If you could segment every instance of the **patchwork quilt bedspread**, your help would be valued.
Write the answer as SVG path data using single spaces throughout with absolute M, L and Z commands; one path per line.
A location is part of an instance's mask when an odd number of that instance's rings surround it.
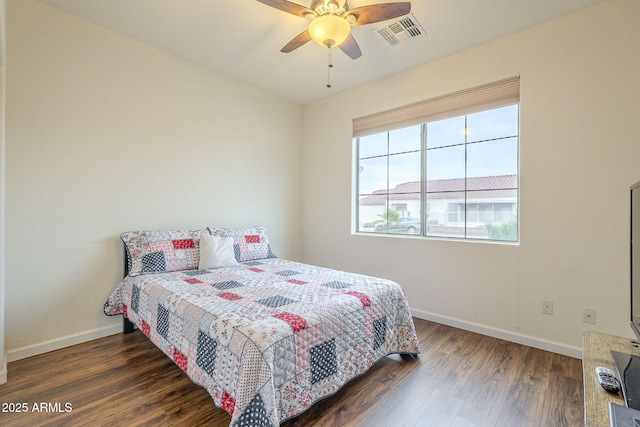
M 418 354 L 420 349 L 405 295 L 398 284 L 388 280 L 307 265 L 275 258 L 242 263 L 236 267 L 205 270 L 190 270 L 126 277 L 111 295 L 104 308 L 106 315 L 124 314 L 195 382 L 207 390 L 217 406 L 231 414 L 231 426 L 277 426 L 285 420 L 301 413 L 319 399 L 333 394 L 349 380 L 367 371 L 378 359 L 393 353 Z

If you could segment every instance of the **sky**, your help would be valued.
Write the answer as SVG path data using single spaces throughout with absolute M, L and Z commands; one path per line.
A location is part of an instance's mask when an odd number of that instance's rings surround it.
M 424 127 L 426 134 L 426 166 L 427 180 L 432 180 L 514 174 L 518 174 L 518 104 L 427 123 Z M 416 125 L 392 131 L 359 138 L 359 194 L 367 194 L 387 188 L 387 180 L 390 189 L 402 183 L 421 180 L 421 139 L 422 125 Z

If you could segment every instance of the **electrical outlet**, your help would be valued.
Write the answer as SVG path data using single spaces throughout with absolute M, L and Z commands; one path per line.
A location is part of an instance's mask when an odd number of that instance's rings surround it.
M 595 324 L 596 322 L 596 310 L 591 308 L 583 308 L 583 322 L 586 323 Z
M 553 315 L 553 301 L 544 301 L 543 299 L 542 304 L 542 313 L 545 314 L 549 315 Z

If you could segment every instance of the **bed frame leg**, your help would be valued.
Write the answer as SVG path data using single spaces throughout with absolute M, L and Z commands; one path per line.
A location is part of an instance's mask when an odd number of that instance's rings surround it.
M 406 353 L 400 353 L 400 356 L 402 360 L 407 361 L 415 360 L 418 358 L 418 354 Z
M 135 326 L 128 318 L 123 316 L 123 333 L 126 334 L 130 333 L 134 331 L 134 326 Z

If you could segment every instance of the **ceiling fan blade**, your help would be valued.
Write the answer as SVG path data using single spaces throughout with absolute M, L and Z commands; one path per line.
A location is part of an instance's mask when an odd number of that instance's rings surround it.
M 305 15 L 309 14 L 316 15 L 314 11 L 308 8 L 295 3 L 290 2 L 285 0 L 257 0 L 266 5 L 273 7 L 277 9 L 300 17 L 305 18 Z
M 338 46 L 341 50 L 351 58 L 355 60 L 355 59 L 359 58 L 362 54 L 361 50 L 358 44 L 351 33 L 343 43 Z
M 399 2 L 397 3 L 387 3 L 377 4 L 359 7 L 350 10 L 347 14 L 355 17 L 355 22 L 351 25 L 365 25 L 399 17 L 410 13 L 411 9 L 411 2 Z
M 310 41 L 311 41 L 311 37 L 308 30 L 306 30 L 301 33 L 295 37 L 281 49 L 281 52 L 288 53 L 300 47 Z

